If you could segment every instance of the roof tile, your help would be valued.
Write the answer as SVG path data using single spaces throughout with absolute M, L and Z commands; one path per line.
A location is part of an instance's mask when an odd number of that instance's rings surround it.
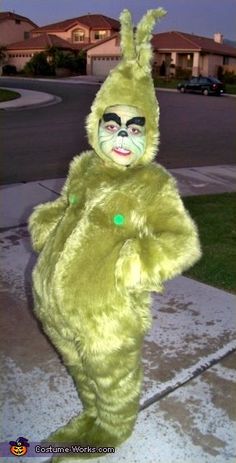
M 119 31 L 120 25 L 119 21 L 109 17 L 99 14 L 89 14 L 82 16 L 78 17 L 69 19 L 59 22 L 40 27 L 34 30 L 34 32 L 47 32 L 51 31 L 54 32 L 65 31 L 69 29 L 77 24 L 82 24 L 88 27 L 95 29 L 106 29 L 111 30 L 111 29 Z
M 153 48 L 157 50 L 173 50 L 200 51 L 223 55 L 236 56 L 236 48 L 230 46 L 225 44 L 221 44 L 214 41 L 214 39 L 176 31 L 172 31 L 170 32 L 166 32 L 154 35 L 152 41 Z
M 75 50 L 79 48 L 80 47 L 75 46 L 67 41 L 62 39 L 59 37 L 55 35 L 51 34 L 47 34 L 43 33 L 45 34 L 41 34 L 37 37 L 30 38 L 22 41 L 13 43 L 7 46 L 7 50 L 15 50 L 38 49 L 45 49 L 49 47 L 53 46 L 64 49 L 68 49 Z M 84 46 L 87 44 L 83 44 Z
M 28 18 L 17 14 L 9 11 L 5 11 L 7 12 L 0 12 L 0 22 L 2 22 L 10 19 L 14 20 L 18 20 L 25 21 L 29 22 L 34 28 L 38 26 L 32 21 Z

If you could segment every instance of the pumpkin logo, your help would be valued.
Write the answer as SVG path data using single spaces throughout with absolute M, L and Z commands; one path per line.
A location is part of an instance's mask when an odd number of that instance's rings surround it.
M 28 443 L 28 439 L 27 439 L 23 437 L 17 437 L 19 438 L 15 441 L 11 441 L 9 442 L 10 448 L 10 452 L 15 456 L 23 456 L 27 453 L 28 447 L 31 445 Z

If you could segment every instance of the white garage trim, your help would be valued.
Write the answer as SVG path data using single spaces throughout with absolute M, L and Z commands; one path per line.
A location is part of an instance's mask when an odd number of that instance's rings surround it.
M 93 75 L 102 76 L 106 76 L 108 75 L 110 70 L 114 68 L 119 62 L 121 58 L 119 55 L 103 55 L 99 56 L 97 55 L 95 56 L 91 56 L 91 74 Z

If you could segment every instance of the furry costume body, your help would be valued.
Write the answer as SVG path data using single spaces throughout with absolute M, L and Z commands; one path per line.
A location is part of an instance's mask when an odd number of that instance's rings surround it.
M 88 119 L 88 131 L 90 142 L 94 149 L 74 158 L 70 166 L 69 174 L 60 197 L 55 201 L 38 206 L 31 216 L 29 225 L 34 249 L 41 253 L 33 273 L 35 309 L 46 332 L 58 350 L 73 377 L 84 407 L 84 413 L 56 432 L 52 437 L 55 441 L 76 442 L 83 444 L 116 446 L 126 439 L 132 431 L 137 416 L 141 385 L 140 352 L 144 335 L 150 326 L 150 291 L 161 291 L 164 281 L 177 275 L 195 262 L 201 255 L 196 227 L 184 208 L 172 176 L 161 166 L 152 162 L 158 143 L 158 133 L 157 128 L 159 112 L 152 84 L 143 63 L 143 69 L 135 62 L 129 49 L 125 61 L 107 78 L 107 85 L 102 87 L 98 93 Z M 98 128 L 102 115 L 107 107 L 115 103 L 136 105 L 144 111 L 147 122 L 147 144 L 144 155 L 130 167 L 117 165 L 103 156 L 98 141 Z M 123 40 L 129 29 L 129 16 L 126 11 L 123 17 Z M 139 86 L 133 85 L 132 72 L 136 73 Z M 112 90 L 121 81 L 117 93 Z M 142 32 L 142 22 L 137 34 Z M 147 77 L 150 85 L 149 91 L 146 82 Z M 144 87 L 147 96 L 143 100 Z M 132 92 L 126 89 L 131 84 Z

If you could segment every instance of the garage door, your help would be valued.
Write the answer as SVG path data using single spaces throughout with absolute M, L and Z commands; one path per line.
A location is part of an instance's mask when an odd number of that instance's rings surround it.
M 104 57 L 100 56 L 102 57 L 93 57 L 92 60 L 92 74 L 95 75 L 100 76 L 104 76 L 108 75 L 109 71 L 115 67 L 119 62 L 121 57 L 117 56 L 108 56 Z

